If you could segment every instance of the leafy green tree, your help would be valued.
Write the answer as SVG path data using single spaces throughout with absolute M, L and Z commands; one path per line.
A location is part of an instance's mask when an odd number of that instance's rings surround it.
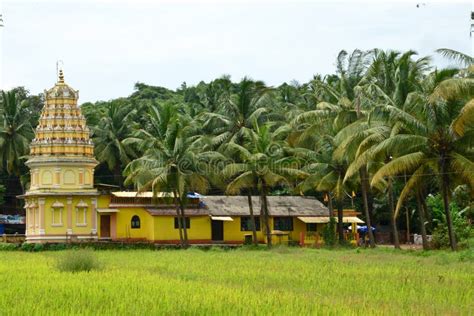
M 449 234 L 446 217 L 444 211 L 443 199 L 439 193 L 437 194 L 428 196 L 427 201 L 428 207 L 432 210 L 436 226 L 433 232 L 433 242 L 435 248 L 446 248 L 450 246 Z M 453 224 L 453 228 L 458 244 L 465 247 L 470 235 L 471 229 L 466 217 L 467 208 L 462 209 L 454 200 L 451 201 L 449 206 Z
M 133 100 L 154 100 L 163 101 L 171 99 L 176 95 L 173 91 L 163 87 L 147 85 L 143 83 L 137 82 L 134 87 L 136 91 L 132 94 L 129 98 Z

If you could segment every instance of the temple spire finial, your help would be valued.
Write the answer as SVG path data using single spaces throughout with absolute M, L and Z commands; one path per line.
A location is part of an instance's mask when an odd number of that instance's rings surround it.
M 58 82 L 60 83 L 64 83 L 64 76 L 63 71 L 61 68 L 59 71 L 59 78 Z
M 62 60 L 58 60 L 56 63 L 56 69 L 58 76 L 58 83 L 64 83 L 63 65 L 63 61 Z

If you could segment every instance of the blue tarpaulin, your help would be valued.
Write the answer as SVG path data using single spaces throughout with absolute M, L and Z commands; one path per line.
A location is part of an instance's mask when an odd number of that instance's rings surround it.
M 200 198 L 203 196 L 198 193 L 194 192 L 189 192 L 188 194 L 187 192 L 187 198 Z
M 358 232 L 367 233 L 368 231 L 368 227 L 366 226 L 361 226 L 357 228 Z M 370 228 L 372 229 L 370 230 L 375 231 L 375 228 L 373 227 Z

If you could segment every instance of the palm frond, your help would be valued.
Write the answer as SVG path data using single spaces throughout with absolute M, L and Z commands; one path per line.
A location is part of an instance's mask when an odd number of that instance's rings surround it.
M 470 188 L 474 188 L 474 162 L 462 155 L 457 153 L 452 153 L 454 154 L 451 154 L 452 159 L 451 163 L 451 167 L 453 171 L 467 182 L 472 187 Z
M 399 211 L 403 204 L 406 199 L 417 190 L 420 184 L 423 180 L 423 176 L 425 172 L 425 167 L 421 166 L 411 175 L 409 179 L 404 186 L 399 196 L 395 210 L 394 215 L 395 218 L 399 217 L 398 216 Z
M 474 64 L 474 58 L 467 54 L 454 50 L 446 48 L 441 48 L 436 50 L 436 52 L 447 58 L 467 67 L 473 64 Z
M 462 108 L 459 114 L 452 123 L 450 127 L 451 130 L 459 136 L 463 136 L 467 127 L 472 128 L 474 125 L 474 99 L 472 99 Z
M 374 175 L 371 182 L 371 186 L 374 186 L 386 176 L 394 176 L 405 173 L 410 173 L 413 169 L 418 168 L 425 158 L 425 154 L 422 152 L 414 152 L 394 159 L 379 169 Z
M 230 195 L 239 194 L 241 190 L 251 188 L 255 187 L 254 186 L 255 181 L 254 174 L 250 171 L 243 173 L 229 183 L 226 189 L 226 194 L 232 194 Z

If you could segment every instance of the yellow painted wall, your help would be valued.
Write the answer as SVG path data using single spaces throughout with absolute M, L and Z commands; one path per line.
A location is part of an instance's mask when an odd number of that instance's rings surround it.
M 241 231 L 241 217 L 233 217 L 233 221 L 225 221 L 224 224 L 224 241 L 242 242 L 244 241 L 245 235 L 252 234 L 252 231 Z M 261 222 L 261 230 L 257 232 L 257 238 L 260 242 L 264 242 L 264 237 L 262 231 L 262 227 L 263 222 Z
M 66 166 L 44 167 L 40 166 L 30 171 L 32 181 L 30 190 L 45 188 L 67 189 L 92 188 L 93 184 L 92 181 L 93 167 L 89 165 L 84 165 L 80 166 Z M 34 176 L 36 170 L 38 176 Z
M 97 199 L 97 208 L 108 208 L 110 204 L 111 198 L 111 196 L 109 195 L 99 195 Z
M 294 231 L 290 232 L 290 239 L 298 241 L 300 238 L 300 232 L 306 232 L 306 223 L 302 222 L 302 221 L 295 217 L 294 219 L 293 217 L 293 230 Z
M 155 240 L 179 240 L 179 229 L 174 229 L 174 216 L 154 216 L 154 232 Z M 190 219 L 190 227 L 187 231 L 189 240 L 211 240 L 211 224 L 209 216 L 191 216 Z
M 143 208 L 120 208 L 117 214 L 116 227 L 116 238 L 121 239 L 141 239 L 154 240 L 153 221 L 153 217 Z M 136 215 L 140 217 L 140 228 L 131 229 L 131 218 Z
M 119 212 L 115 213 L 116 219 L 116 239 L 145 239 L 151 241 L 175 241 L 179 240 L 179 230 L 174 228 L 174 216 L 153 216 L 148 213 L 145 208 L 138 207 L 136 208 L 119 208 Z M 208 216 L 190 216 L 190 229 L 188 229 L 188 237 L 190 241 L 194 241 L 211 242 L 211 218 Z M 241 217 L 233 217 L 233 221 L 224 221 L 224 242 L 244 242 L 245 235 L 253 233 L 250 231 L 241 231 Z M 291 240 L 299 241 L 300 236 L 300 232 L 306 232 L 306 224 L 295 217 L 293 219 L 293 231 L 288 232 Z M 106 195 L 102 195 L 97 198 L 97 208 L 109 208 L 110 200 L 110 196 Z M 131 229 L 131 220 L 134 215 L 140 216 L 141 227 L 138 229 Z M 260 242 L 264 242 L 265 238 L 263 234 L 264 223 L 261 220 L 261 230 L 257 232 L 257 236 Z M 100 214 L 99 212 L 97 222 L 98 235 L 100 236 Z M 270 227 L 273 231 L 273 218 L 270 218 Z M 278 237 L 273 237 L 274 244 L 278 242 Z M 318 225 L 318 231 L 321 231 L 324 225 Z
M 68 227 L 68 208 L 67 197 L 63 196 L 59 197 L 52 196 L 45 198 L 44 212 L 45 222 L 44 220 L 45 227 L 44 227 L 46 235 L 52 234 L 53 235 L 66 234 Z M 90 234 L 92 230 L 92 196 L 75 196 L 72 198 L 71 221 L 72 234 Z M 57 201 L 65 205 L 62 209 L 62 225 L 53 224 L 53 210 L 52 205 Z M 83 225 L 82 211 L 79 214 L 79 221 L 76 207 L 81 201 L 89 205 L 88 206 L 86 216 L 86 225 Z

